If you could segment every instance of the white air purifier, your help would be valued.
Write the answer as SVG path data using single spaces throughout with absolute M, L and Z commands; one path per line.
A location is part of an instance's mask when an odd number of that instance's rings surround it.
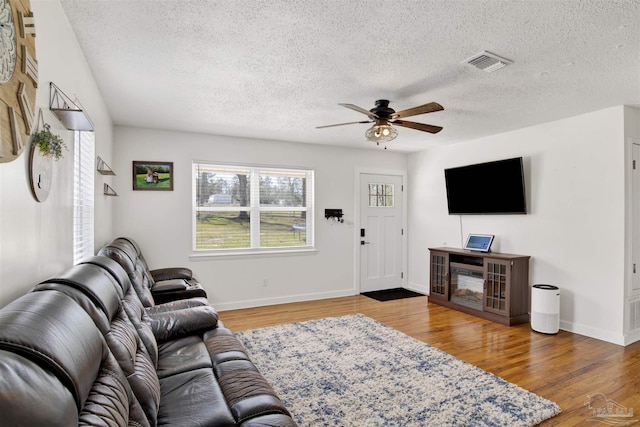
M 556 334 L 559 330 L 560 289 L 556 286 L 545 284 L 537 284 L 532 286 L 531 297 L 531 327 L 534 331 L 547 334 Z

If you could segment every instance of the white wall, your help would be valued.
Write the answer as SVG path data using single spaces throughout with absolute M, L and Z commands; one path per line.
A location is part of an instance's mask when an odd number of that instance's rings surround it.
M 44 203 L 38 203 L 32 196 L 29 184 L 28 149 L 17 159 L 10 163 L 0 163 L 0 307 L 27 291 L 38 282 L 58 273 L 72 265 L 73 195 L 73 134 L 65 129 L 49 111 L 49 82 L 53 82 L 73 99 L 76 95 L 92 118 L 96 129 L 96 152 L 108 161 L 112 156 L 112 124 L 77 42 L 58 1 L 44 0 L 32 0 L 31 5 L 36 21 L 36 53 L 38 62 L 39 80 L 36 101 L 36 110 L 42 107 L 45 121 L 50 124 L 53 132 L 63 137 L 69 149 L 64 155 L 64 159 L 54 163 L 54 176 L 50 195 Z M 102 194 L 102 180 L 96 175 L 96 244 L 103 244 L 112 236 L 111 203 Z
M 625 282 L 625 114 L 638 114 L 621 106 L 567 119 L 411 155 L 409 161 L 410 202 L 409 207 L 409 283 L 412 288 L 427 290 L 429 281 L 428 248 L 436 246 L 462 247 L 461 239 L 469 233 L 496 234 L 493 251 L 530 255 L 530 284 L 547 283 L 559 286 L 561 290 L 561 328 L 570 331 L 621 344 L 623 340 L 623 301 Z M 518 156 L 524 157 L 529 215 L 448 216 L 443 169 L 451 167 Z
M 211 303 L 218 309 L 226 309 L 356 294 L 354 265 L 356 260 L 354 217 L 357 192 L 354 186 L 356 169 L 406 171 L 407 155 L 380 150 L 357 150 L 323 146 L 151 130 L 123 127 L 115 127 L 116 174 L 115 189 L 119 194 L 115 205 L 114 226 L 116 234 L 133 237 L 140 244 L 151 267 L 184 266 L 190 267 L 205 287 Z M 191 260 L 191 166 L 193 159 L 227 163 L 244 163 L 264 165 L 309 167 L 315 170 L 316 253 L 299 255 L 221 257 L 202 260 Z M 174 161 L 174 192 L 132 191 L 132 164 L 133 160 Z M 324 208 L 343 208 L 346 220 L 344 224 L 330 225 L 324 219 Z M 264 279 L 268 280 L 268 287 L 263 287 Z

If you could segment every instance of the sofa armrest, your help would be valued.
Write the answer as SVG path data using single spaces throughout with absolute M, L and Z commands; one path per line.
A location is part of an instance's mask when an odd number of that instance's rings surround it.
M 170 292 L 177 291 L 183 291 L 189 287 L 189 284 L 183 279 L 170 279 L 166 280 L 156 281 L 152 289 L 151 288 L 152 293 Z
M 155 281 L 160 281 L 174 279 L 179 279 L 190 280 L 193 278 L 192 274 L 192 270 L 182 267 L 174 267 L 172 268 L 165 268 L 150 270 L 151 275 Z
M 153 313 L 149 313 L 149 324 L 155 336 L 158 341 L 166 341 L 200 333 L 217 327 L 218 315 L 215 309 L 210 306 L 200 306 L 183 309 Z
M 188 298 L 190 299 L 176 300 L 167 302 L 150 307 L 145 308 L 147 314 L 152 315 L 195 307 L 204 306 L 210 306 L 206 298 Z
M 176 285 L 174 289 L 172 285 L 164 285 L 165 282 L 174 282 L 172 281 L 164 281 L 156 282 L 156 286 L 151 289 L 151 291 L 155 304 L 163 304 L 174 301 L 179 300 L 199 298 L 206 298 L 207 296 L 206 292 L 202 286 L 193 280 L 187 281 L 180 279 L 175 279 L 179 281 L 181 285 L 186 287 L 180 288 L 180 285 Z M 160 287 L 158 289 L 158 283 Z

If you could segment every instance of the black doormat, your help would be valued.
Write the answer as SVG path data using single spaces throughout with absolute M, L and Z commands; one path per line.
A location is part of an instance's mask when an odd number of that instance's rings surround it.
M 407 289 L 401 288 L 390 289 L 382 290 L 378 291 L 366 292 L 360 294 L 374 299 L 380 301 L 387 301 L 408 298 L 426 296 L 424 295 Z

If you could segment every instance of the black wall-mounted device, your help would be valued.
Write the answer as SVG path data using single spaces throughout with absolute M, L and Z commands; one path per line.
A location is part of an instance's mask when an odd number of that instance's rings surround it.
M 325 218 L 328 220 L 334 220 L 340 222 L 344 222 L 343 217 L 343 213 L 342 209 L 325 209 Z

